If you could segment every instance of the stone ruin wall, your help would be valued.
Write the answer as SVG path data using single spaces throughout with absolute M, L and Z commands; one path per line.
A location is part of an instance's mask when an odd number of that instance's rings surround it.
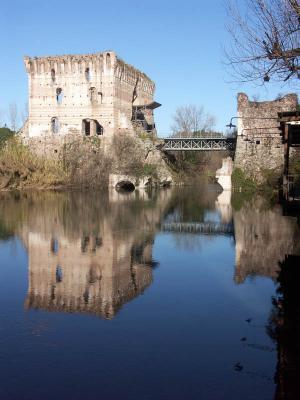
M 73 55 L 33 58 L 25 57 L 24 61 L 28 76 L 29 106 L 29 118 L 21 132 L 23 141 L 33 147 L 37 152 L 54 154 L 61 143 L 71 141 L 75 137 L 81 141 L 86 135 L 88 125 L 89 136 L 97 136 L 106 145 L 111 139 L 114 134 L 134 134 L 132 122 L 132 114 L 133 106 L 150 104 L 153 100 L 155 85 L 146 75 L 119 59 L 113 51 L 87 55 Z M 153 111 L 148 115 L 149 123 L 153 123 Z
M 243 93 L 238 93 L 238 133 L 235 157 L 234 166 L 241 169 L 250 177 L 254 178 L 259 181 L 263 181 L 263 176 L 264 170 L 274 169 L 278 170 L 282 170 L 284 161 L 284 150 L 278 118 L 278 112 L 291 111 L 295 111 L 298 103 L 297 94 L 290 94 L 274 101 L 267 101 L 263 102 L 249 101 L 248 96 Z

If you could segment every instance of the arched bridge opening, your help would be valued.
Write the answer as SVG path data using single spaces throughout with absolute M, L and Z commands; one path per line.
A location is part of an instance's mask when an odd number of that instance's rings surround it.
M 127 180 L 122 180 L 117 183 L 115 188 L 117 189 L 115 190 L 122 191 L 131 192 L 135 190 L 135 186 L 131 181 Z

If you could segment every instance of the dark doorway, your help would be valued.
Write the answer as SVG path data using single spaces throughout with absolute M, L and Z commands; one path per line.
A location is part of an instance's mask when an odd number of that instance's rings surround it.
M 83 132 L 85 136 L 90 136 L 91 132 L 91 124 L 90 120 L 85 120 L 87 119 L 83 120 Z
M 99 135 L 103 135 L 103 128 L 96 119 L 95 121 L 96 127 L 96 134 Z

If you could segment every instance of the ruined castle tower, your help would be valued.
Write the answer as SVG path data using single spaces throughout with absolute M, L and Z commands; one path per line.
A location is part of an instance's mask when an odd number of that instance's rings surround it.
M 71 55 L 33 58 L 25 57 L 24 61 L 28 75 L 29 91 L 29 118 L 24 134 L 29 138 L 37 138 L 53 136 L 62 137 L 68 134 L 86 136 L 97 136 L 112 137 L 112 135 L 121 133 L 134 134 L 134 128 L 138 125 L 148 132 L 155 132 L 153 109 L 160 105 L 153 100 L 155 84 L 143 73 L 119 59 L 113 51 L 106 52 L 86 55 Z
M 298 103 L 298 99 L 296 94 L 289 94 L 277 99 L 273 101 L 250 101 L 247 95 L 243 93 L 238 93 L 238 123 L 237 140 L 234 164 L 235 168 L 239 168 L 250 177 L 262 182 L 265 171 L 272 170 L 282 171 L 284 162 L 284 148 L 278 113 L 286 111 L 295 111 Z

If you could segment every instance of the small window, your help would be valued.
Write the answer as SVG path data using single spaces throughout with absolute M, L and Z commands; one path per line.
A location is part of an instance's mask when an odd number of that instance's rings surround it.
M 61 104 L 63 99 L 63 93 L 62 88 L 57 88 L 56 91 L 56 96 L 57 104 Z
M 89 243 L 90 243 L 90 237 L 88 236 L 84 236 L 81 240 L 81 250 L 84 254 L 87 251 Z
M 63 276 L 62 268 L 59 266 L 57 266 L 56 269 L 56 281 L 57 283 L 62 282 Z
M 51 78 L 52 82 L 55 82 L 55 70 L 53 69 L 51 69 Z
M 51 252 L 55 254 L 58 252 L 58 240 L 56 239 L 51 239 Z
M 51 120 L 51 129 L 52 133 L 57 134 L 59 131 L 60 126 L 59 121 L 57 117 L 53 117 Z
M 96 92 L 96 88 L 94 87 L 90 87 L 90 99 L 92 103 L 96 102 L 97 101 Z
M 256 145 L 259 145 L 260 144 L 260 140 L 256 140 Z
M 87 68 L 85 70 L 85 77 L 88 82 L 89 82 L 91 77 L 90 74 L 90 70 L 91 69 Z
M 85 290 L 84 294 L 83 292 L 83 297 L 85 304 L 88 304 L 89 302 L 89 294 L 88 290 Z

